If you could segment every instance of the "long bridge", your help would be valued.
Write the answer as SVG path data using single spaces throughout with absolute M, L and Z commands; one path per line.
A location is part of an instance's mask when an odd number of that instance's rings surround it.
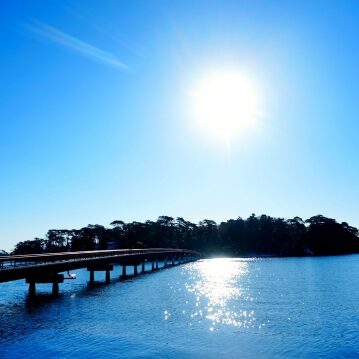
M 127 266 L 133 266 L 133 275 L 135 276 L 141 273 L 145 273 L 145 263 L 151 263 L 151 271 L 153 271 L 196 260 L 200 258 L 200 253 L 194 251 L 183 249 L 161 248 L 150 248 L 148 249 L 130 249 L 86 251 L 20 255 L 0 256 L 0 283 L 5 282 L 23 279 L 29 284 L 29 295 L 35 295 L 37 283 L 51 283 L 53 295 L 59 293 L 59 284 L 63 283 L 64 279 L 71 279 L 74 277 L 65 278 L 63 272 L 67 272 L 78 269 L 87 268 L 90 282 L 94 282 L 94 273 L 97 271 L 105 271 L 106 282 L 110 282 L 110 274 L 115 264 L 122 266 L 121 278 L 127 278 Z

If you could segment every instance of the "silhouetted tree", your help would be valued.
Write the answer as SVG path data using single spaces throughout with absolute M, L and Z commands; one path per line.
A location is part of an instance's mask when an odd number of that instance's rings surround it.
M 184 248 L 197 250 L 207 255 L 225 254 L 234 256 L 249 255 L 301 256 L 306 255 L 325 255 L 355 253 L 359 253 L 359 230 L 345 222 L 339 223 L 333 219 L 320 215 L 313 216 L 305 221 L 298 216 L 291 219 L 276 218 L 265 215 L 257 216 L 253 214 L 246 219 L 239 218 L 226 221 L 217 225 L 215 221 L 207 219 L 195 224 L 180 217 L 159 216 L 156 221 L 136 222 L 126 223 L 117 219 L 111 223 L 111 229 L 100 225 L 89 225 L 78 230 L 49 230 L 45 239 L 36 238 L 31 241 L 19 242 L 12 253 L 17 254 L 101 249 L 114 248 L 138 248 L 161 247 Z
M 46 242 L 44 239 L 38 238 L 33 239 L 35 240 L 20 241 L 22 242 L 17 243 L 12 253 L 10 254 L 35 254 L 39 253 L 39 254 L 44 252 L 46 247 Z
M 67 251 L 69 248 L 69 240 L 68 236 L 69 232 L 68 230 L 49 230 L 46 235 L 46 244 L 45 251 L 48 252 L 60 252 Z

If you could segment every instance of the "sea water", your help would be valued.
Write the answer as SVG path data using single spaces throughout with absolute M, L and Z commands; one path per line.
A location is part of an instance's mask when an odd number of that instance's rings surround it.
M 51 296 L 51 285 L 38 285 L 36 298 L 28 297 L 28 286 L 22 281 L 0 284 L 0 358 L 243 358 L 359 358 L 359 255 L 345 256 L 308 258 L 226 258 L 206 259 L 162 270 L 124 281 L 119 280 L 121 268 L 115 266 L 110 284 L 105 284 L 105 274 L 97 271 L 94 284 L 88 282 L 89 273 L 85 270 L 76 271 L 77 279 L 60 284 L 60 293 L 58 297 Z M 148 263 L 146 270 L 151 271 Z

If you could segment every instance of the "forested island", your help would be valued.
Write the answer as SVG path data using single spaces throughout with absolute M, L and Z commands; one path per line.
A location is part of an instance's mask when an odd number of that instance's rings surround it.
M 253 214 L 247 219 L 238 218 L 217 224 L 214 220 L 206 219 L 196 224 L 179 217 L 160 216 L 156 221 L 136 222 L 126 223 L 119 220 L 112 221 L 109 228 L 99 225 L 92 225 L 79 229 L 50 229 L 44 238 L 38 238 L 17 243 L 11 254 L 24 254 L 102 249 L 143 248 L 163 247 L 182 248 L 197 250 L 205 256 L 296 256 L 329 255 L 359 253 L 359 230 L 345 222 L 339 223 L 335 220 L 321 215 L 317 215 L 305 220 L 298 217 L 291 219 L 275 218 L 265 215 L 257 216 Z

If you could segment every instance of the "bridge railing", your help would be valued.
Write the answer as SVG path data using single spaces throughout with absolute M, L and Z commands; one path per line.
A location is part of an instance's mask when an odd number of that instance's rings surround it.
M 199 255 L 199 253 L 194 251 L 183 249 L 161 248 L 148 248 L 144 249 L 128 249 L 106 250 L 85 251 L 69 252 L 44 253 L 40 254 L 13 255 L 5 256 L 0 256 L 0 270 L 15 267 L 20 267 L 48 263 L 66 261 L 89 258 L 105 258 L 121 256 L 128 256 L 136 254 L 142 254 L 161 253 L 178 254 Z

